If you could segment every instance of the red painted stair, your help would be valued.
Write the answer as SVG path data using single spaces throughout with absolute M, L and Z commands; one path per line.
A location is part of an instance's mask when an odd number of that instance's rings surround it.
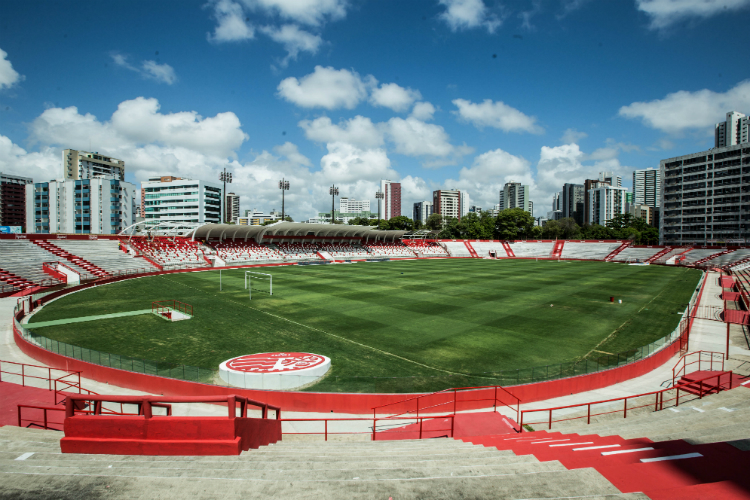
M 628 241 L 619 246 L 619 247 L 606 256 L 604 260 L 608 262 L 613 260 L 618 254 L 630 246 L 631 246 L 632 242 Z
M 673 250 L 674 247 L 668 246 L 662 250 L 657 253 L 645 261 L 645 262 L 650 264 L 653 263 L 660 258 Z
M 30 240 L 35 244 L 43 249 L 80 267 L 99 277 L 104 277 L 109 276 L 109 273 L 90 262 L 82 258 L 68 252 L 46 240 Z
M 550 255 L 551 258 L 557 258 L 561 257 L 565 241 L 566 240 L 556 240 L 552 251 Z
M 692 263 L 692 265 L 696 266 L 703 263 L 721 256 L 736 251 L 733 249 L 726 249 L 722 251 L 711 255 L 701 259 Z
M 515 255 L 509 243 L 505 241 L 503 241 L 502 244 L 505 250 L 508 257 L 515 257 Z

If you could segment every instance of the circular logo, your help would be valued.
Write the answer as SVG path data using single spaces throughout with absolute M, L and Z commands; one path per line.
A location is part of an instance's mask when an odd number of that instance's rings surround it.
M 265 353 L 242 356 L 232 359 L 226 362 L 226 367 L 231 370 L 235 371 L 257 373 L 279 373 L 304 370 L 318 366 L 324 363 L 327 359 L 323 356 L 309 353 L 289 352 L 282 352 L 280 353 Z

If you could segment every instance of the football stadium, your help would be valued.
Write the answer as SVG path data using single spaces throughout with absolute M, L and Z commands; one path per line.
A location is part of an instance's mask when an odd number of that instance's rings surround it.
M 740 499 L 747 487 L 738 468 L 745 463 L 747 348 L 750 250 L 742 247 L 637 246 L 631 241 L 507 241 L 439 239 L 434 232 L 382 231 L 369 227 L 280 222 L 265 226 L 136 227 L 115 236 L 21 234 L 0 236 L 4 309 L 10 317 L 8 357 L 0 362 L 6 404 L 2 433 L 13 467 L 15 487 L 40 491 L 29 466 L 55 467 L 43 486 L 53 493 L 69 489 L 71 475 L 85 474 L 132 492 L 135 480 L 165 494 L 194 491 L 185 477 L 204 485 L 231 479 L 255 482 L 265 493 L 298 493 L 302 484 L 314 494 L 429 496 L 430 485 L 440 484 L 440 498 L 451 498 L 463 487 L 476 496 L 594 496 L 647 494 L 651 498 L 676 498 L 706 486 Z M 59 452 L 85 458 L 58 463 Z

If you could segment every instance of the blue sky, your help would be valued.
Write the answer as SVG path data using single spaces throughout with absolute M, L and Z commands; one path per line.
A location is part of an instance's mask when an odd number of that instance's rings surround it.
M 4 2 L 0 4 L 0 171 L 46 180 L 59 177 L 62 148 L 93 150 L 126 160 L 127 180 L 138 183 L 151 176 L 169 174 L 214 181 L 225 166 L 234 174 L 233 190 L 241 194 L 241 208 L 280 209 L 279 178 L 288 178 L 287 211 L 298 221 L 329 208 L 328 186 L 336 182 L 342 196 L 373 200 L 380 178 L 402 181 L 404 215 L 411 215 L 412 202 L 429 199 L 434 188 L 458 188 L 469 192 L 472 203 L 488 209 L 497 202 L 499 188 L 510 179 L 530 184 L 537 217 L 548 212 L 552 194 L 565 182 L 580 182 L 602 171 L 616 171 L 630 187 L 633 169 L 658 167 L 658 160 L 713 147 L 713 125 L 732 110 L 750 114 L 750 70 L 743 55 L 749 43 L 750 0 L 229 0 L 185 2 L 115 1 Z

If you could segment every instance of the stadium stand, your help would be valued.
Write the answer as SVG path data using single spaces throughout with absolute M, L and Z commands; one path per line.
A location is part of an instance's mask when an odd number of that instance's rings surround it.
M 95 276 L 102 277 L 108 276 L 107 272 L 90 262 L 76 255 L 70 253 L 48 240 L 31 240 L 31 242 L 56 256 L 56 260 L 62 259 L 74 264 L 80 268 L 84 269 L 88 272 Z
M 661 255 L 655 254 L 659 256 L 650 262 L 656 264 L 665 264 L 669 260 L 674 257 L 678 256 L 690 250 L 692 247 L 687 246 L 685 247 L 675 247 L 670 249 L 669 247 L 665 248 L 666 252 Z
M 448 241 L 444 243 L 445 247 L 449 254 L 453 257 L 473 257 L 463 241 Z
M 652 247 L 648 248 L 638 247 L 630 247 L 625 249 L 614 257 L 613 261 L 618 262 L 640 261 L 644 262 L 660 252 L 665 248 L 661 247 Z
M 159 270 L 145 259 L 137 259 L 119 249 L 120 242 L 113 240 L 56 240 L 55 245 L 69 253 L 82 258 L 109 273 L 114 273 L 125 270 L 131 269 L 144 268 L 146 273 Z
M 717 249 L 694 249 L 684 254 L 684 261 L 680 262 L 684 265 L 690 265 L 695 263 L 708 257 L 713 256 L 722 252 L 721 250 Z
M 317 254 L 319 247 L 317 244 L 303 243 L 282 243 L 277 245 L 278 251 L 283 255 L 286 260 L 320 260 L 320 258 Z
M 588 260 L 602 260 L 622 244 L 618 242 L 610 243 L 586 242 L 567 241 L 562 251 L 561 258 Z
M 276 261 L 283 260 L 284 256 L 277 250 L 264 245 L 260 245 L 252 241 L 236 241 L 226 240 L 219 243 L 211 243 L 211 246 L 216 249 L 218 256 L 227 263 L 237 263 L 259 261 Z
M 603 476 L 592 468 L 569 470 L 558 462 L 540 460 L 530 455 L 520 456 L 510 451 L 502 451 L 451 439 L 356 442 L 284 442 L 245 452 L 238 456 L 185 457 L 163 456 L 66 455 L 60 453 L 60 432 L 4 426 L 0 430 L 0 450 L 6 475 L 2 478 L 5 496 L 31 498 L 44 494 L 45 498 L 72 498 L 81 491 L 105 490 L 107 498 L 223 498 L 248 495 L 251 490 L 252 497 L 315 498 L 420 498 L 443 499 L 466 498 L 552 498 L 590 496 L 612 498 L 644 498 L 624 495 Z
M 474 249 L 479 257 L 490 257 L 490 252 L 494 252 L 498 258 L 503 258 L 507 257 L 507 254 L 502 243 L 503 242 L 497 242 L 471 242 L 471 244 Z
M 717 257 L 713 259 L 707 261 L 706 264 L 712 267 L 720 267 L 731 266 L 740 261 L 750 258 L 750 249 L 739 249 L 737 250 Z
M 405 245 L 417 254 L 428 257 L 441 256 L 448 257 L 448 252 L 441 246 L 435 242 L 420 240 L 409 240 Z
M 128 242 L 139 251 L 145 254 L 161 265 L 165 266 L 186 265 L 208 265 L 199 247 L 199 243 L 190 240 L 186 238 L 173 238 L 161 237 L 150 240 L 139 238 L 133 238 Z
M 58 257 L 37 246 L 26 240 L 9 240 L 0 240 L 0 266 L 4 270 L 30 283 L 38 284 L 49 281 L 50 276 L 43 271 L 42 264 L 46 262 L 59 261 Z M 77 272 L 84 274 L 88 271 L 79 267 L 73 263 L 65 263 Z
M 363 247 L 369 251 L 372 257 L 415 257 L 414 252 L 406 246 L 397 243 L 375 242 L 371 242 L 363 245 Z
M 321 244 L 319 249 L 328 252 L 332 257 L 341 259 L 342 258 L 348 259 L 355 258 L 363 259 L 369 257 L 370 253 L 365 249 L 361 247 L 357 247 L 344 243 L 335 243 L 331 244 Z
M 538 242 L 516 242 L 514 243 L 509 243 L 511 248 L 516 257 L 549 258 L 554 246 L 554 242 L 536 243 Z

